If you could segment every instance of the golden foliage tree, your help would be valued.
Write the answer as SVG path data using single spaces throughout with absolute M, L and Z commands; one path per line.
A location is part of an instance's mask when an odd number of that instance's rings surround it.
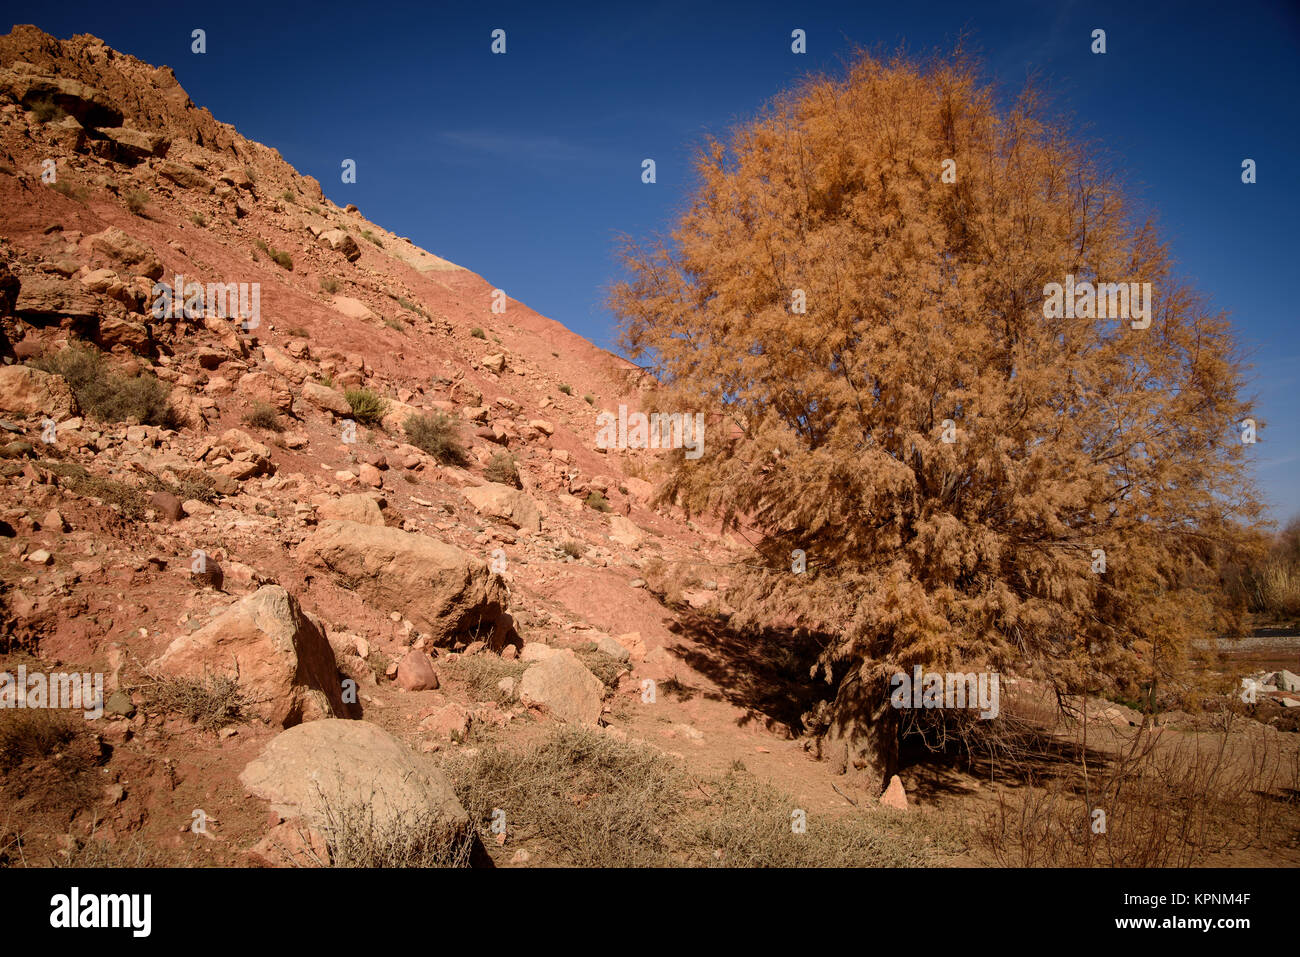
M 627 276 L 610 295 L 629 353 L 652 363 L 662 388 L 658 402 L 714 413 L 702 458 L 673 458 L 664 495 L 752 536 L 766 566 L 743 574 L 733 594 L 741 624 L 781 621 L 831 636 L 818 667 L 835 689 L 822 739 L 832 760 L 881 780 L 896 762 L 897 717 L 886 704 L 888 676 L 917 664 L 936 671 L 995 669 L 1048 679 L 1062 690 L 1092 689 L 1151 670 L 1153 660 L 1175 660 L 1217 621 L 1215 560 L 1259 514 L 1241 438 L 1243 370 L 1226 318 L 1175 276 L 1168 251 L 1102 161 L 1046 113 L 1031 89 L 1004 108 L 964 56 L 926 63 L 861 56 L 842 78 L 813 77 L 698 155 L 698 188 L 668 243 L 626 252 Z M 1045 306 L 1047 284 L 1073 281 L 1152 283 L 1150 324 L 1064 315 Z M 807 572 L 792 572 L 793 549 L 807 554 Z

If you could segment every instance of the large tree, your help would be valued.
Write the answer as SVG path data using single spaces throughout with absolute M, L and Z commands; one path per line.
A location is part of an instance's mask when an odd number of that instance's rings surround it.
M 652 364 L 662 388 L 660 406 L 713 413 L 702 458 L 674 457 L 663 495 L 751 536 L 765 567 L 744 570 L 733 593 L 740 624 L 782 621 L 832 636 L 817 667 L 832 688 L 823 752 L 878 787 L 897 763 L 897 713 L 887 705 L 888 676 L 917 664 L 936 670 L 1010 669 L 1076 691 L 1150 671 L 1152 658 L 1176 659 L 1216 622 L 1214 558 L 1258 512 L 1240 425 L 1251 414 L 1242 396 L 1243 369 L 1226 319 L 1176 276 L 1166 246 L 1089 145 L 1049 118 L 1030 89 L 1005 106 L 966 58 L 919 62 L 861 56 L 842 78 L 813 77 L 699 154 L 697 191 L 669 240 L 646 249 L 628 246 L 628 275 L 611 294 L 629 353 Z M 1150 325 L 1057 308 L 1046 290 L 1073 281 L 1151 283 Z M 806 552 L 807 572 L 792 571 L 793 550 Z

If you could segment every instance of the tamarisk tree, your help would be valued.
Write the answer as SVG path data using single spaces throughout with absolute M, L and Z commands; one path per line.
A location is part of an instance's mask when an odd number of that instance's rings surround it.
M 1179 278 L 1155 228 L 1105 163 L 1047 112 L 1031 88 L 1003 107 L 975 64 L 961 56 L 925 62 L 863 55 L 840 77 L 811 77 L 749 122 L 699 150 L 695 193 L 668 240 L 626 250 L 626 277 L 610 293 L 628 353 L 652 365 L 665 402 L 710 412 L 713 420 L 702 457 L 671 459 L 662 494 L 692 512 L 712 514 L 755 543 L 763 567 L 742 571 L 730 594 L 738 625 L 782 623 L 830 637 L 814 672 L 830 684 L 820 727 L 824 755 L 878 787 L 897 764 L 898 714 L 888 705 L 889 676 L 919 664 L 931 671 L 997 670 L 1045 679 L 1064 691 L 1094 690 L 1152 673 L 1152 661 L 1175 660 L 1219 621 L 1215 561 L 1259 515 L 1250 475 L 1243 366 L 1226 318 Z

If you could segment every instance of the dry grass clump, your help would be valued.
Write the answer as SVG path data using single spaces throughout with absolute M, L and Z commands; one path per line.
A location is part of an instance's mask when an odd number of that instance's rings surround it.
M 1031 772 L 1012 797 L 1004 793 L 979 827 L 984 847 L 999 865 L 1023 867 L 1193 867 L 1209 863 L 1211 855 L 1233 849 L 1277 846 L 1294 840 L 1295 803 L 1300 791 L 1300 755 L 1267 738 L 1230 732 L 1234 717 L 1225 714 L 1226 725 L 1218 732 L 1162 741 L 1148 728 L 1135 729 L 1128 750 L 1105 767 L 1088 769 L 1081 763 L 1059 767 L 1051 777 Z
M 132 377 L 113 371 L 98 351 L 84 346 L 71 345 L 57 353 L 32 360 L 30 365 L 43 371 L 62 376 L 71 389 L 82 412 L 95 419 L 106 422 L 132 422 L 178 430 L 184 423 L 168 401 L 169 388 L 149 372 Z
M 175 677 L 159 678 L 143 686 L 146 708 L 184 717 L 204 730 L 215 730 L 244 719 L 250 702 L 240 687 L 237 678 L 207 673 L 201 678 Z
M 933 862 L 962 848 L 960 832 L 945 829 L 921 813 L 895 814 L 874 809 L 835 820 L 808 814 L 806 832 L 796 834 L 791 826 L 794 800 L 737 769 L 719 781 L 698 781 L 661 752 L 586 729 L 558 728 L 545 740 L 519 752 L 494 747 L 448 761 L 447 770 L 457 784 L 460 800 L 489 843 L 494 810 L 503 809 L 511 846 L 536 847 L 546 863 L 594 867 L 672 866 L 913 866 Z
M 438 662 L 453 680 L 465 683 L 473 701 L 494 701 L 503 696 L 497 684 L 504 678 L 509 677 L 519 680 L 528 664 L 515 660 L 508 660 L 493 654 L 459 655 Z
M 375 425 L 379 423 L 387 412 L 388 404 L 383 397 L 369 389 L 362 388 L 348 389 L 345 393 L 345 397 L 351 409 L 353 418 L 359 423 L 367 425 Z
M 21 813 L 50 810 L 77 810 L 90 805 L 100 788 L 93 772 L 103 758 L 101 747 L 95 735 L 91 734 L 80 711 L 68 712 L 51 709 L 2 709 L 0 713 L 0 787 L 10 808 Z
M 471 827 L 457 832 L 431 810 L 396 815 L 393 819 L 377 819 L 373 802 L 359 801 L 340 807 L 321 802 L 325 821 L 317 828 L 327 848 L 327 860 L 308 850 L 307 855 L 316 865 L 343 868 L 456 868 L 469 866 L 476 841 L 476 834 Z
M 445 464 L 463 464 L 467 458 L 461 439 L 458 424 L 449 416 L 440 412 L 409 416 L 404 423 L 404 430 L 410 443 Z
M 251 427 L 279 433 L 283 432 L 285 428 L 278 411 L 266 403 L 257 402 L 253 407 L 243 418 L 243 423 Z
M 508 485 L 516 488 L 520 487 L 520 479 L 516 460 L 514 456 L 505 452 L 496 452 L 484 468 L 484 477 L 493 482 Z

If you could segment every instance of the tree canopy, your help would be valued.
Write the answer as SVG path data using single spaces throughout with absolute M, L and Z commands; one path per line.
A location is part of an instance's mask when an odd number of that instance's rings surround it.
M 884 677 L 911 667 L 1018 670 L 1077 690 L 1150 671 L 1152 656 L 1177 657 L 1221 616 L 1215 560 L 1259 514 L 1242 436 L 1244 371 L 1227 319 L 1178 276 L 1166 245 L 1108 166 L 1028 89 L 1004 108 L 974 63 L 960 56 L 927 62 L 862 55 L 841 78 L 812 77 L 722 140 L 709 140 L 697 158 L 698 185 L 668 242 L 627 250 L 627 278 L 611 292 L 629 354 L 650 361 L 664 389 L 659 401 L 714 415 L 702 458 L 674 458 L 664 494 L 692 511 L 712 513 L 751 538 L 768 566 L 744 575 L 733 596 L 741 624 L 779 619 L 833 636 L 818 666 L 827 679 L 859 688 L 838 698 L 840 732 L 854 761 L 853 725 L 868 719 Z M 1051 308 L 1048 286 L 1069 283 L 1150 283 L 1149 324 Z M 792 571 L 793 550 L 806 552 L 807 572 Z

